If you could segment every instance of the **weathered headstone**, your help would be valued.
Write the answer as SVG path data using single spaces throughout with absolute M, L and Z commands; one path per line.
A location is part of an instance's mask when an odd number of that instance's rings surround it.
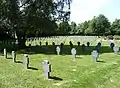
M 87 47 L 91 46 L 90 45 L 90 42 L 87 42 Z
M 28 69 L 29 65 L 29 59 L 28 54 L 24 54 L 23 63 L 23 64 L 26 69 Z
M 55 45 L 55 42 L 52 42 L 52 45 Z
M 31 47 L 31 44 L 29 44 L 29 47 Z
M 71 48 L 73 48 L 73 44 L 71 40 L 69 43 Z
M 64 44 L 62 42 L 60 45 L 62 49 Z
M 77 42 L 78 46 L 80 46 L 80 42 Z
M 98 42 L 98 46 L 101 47 L 101 42 Z
M 12 56 L 13 62 L 16 62 L 16 55 L 15 51 L 12 51 Z
M 48 42 L 46 42 L 46 46 L 48 46 Z
M 91 53 L 93 60 L 97 62 L 98 54 L 99 53 L 95 50 L 94 49 Z
M 51 65 L 48 60 L 44 60 L 42 63 L 42 67 L 44 72 L 45 77 L 48 79 L 49 79 L 51 70 Z
M 72 47 L 71 52 L 73 59 L 74 62 L 75 60 L 76 54 L 76 50 L 77 49 L 73 48 Z
M 113 50 L 113 47 L 116 45 L 113 43 L 111 43 L 110 46 Z
M 7 58 L 7 51 L 5 47 L 4 49 L 4 58 L 8 59 Z
M 57 55 L 60 55 L 60 47 L 58 46 L 56 47 Z
M 117 54 L 118 54 L 119 48 L 120 47 L 114 46 L 113 49 L 114 53 Z

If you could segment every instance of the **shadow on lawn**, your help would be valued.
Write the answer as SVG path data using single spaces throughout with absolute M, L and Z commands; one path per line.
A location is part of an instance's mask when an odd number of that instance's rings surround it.
M 49 79 L 57 80 L 62 81 L 63 79 L 58 77 L 52 76 L 50 76 Z
M 105 63 L 105 61 L 102 61 L 98 60 L 97 62 L 101 63 Z
M 10 57 L 6 58 L 9 59 L 13 59 Z
M 19 50 L 18 53 L 22 53 L 35 54 L 40 54 L 38 53 L 44 54 L 53 55 L 57 55 L 56 52 L 56 46 L 50 45 L 47 46 L 45 45 L 41 46 L 35 46 L 27 47 L 27 48 L 23 50 Z M 95 50 L 95 46 L 93 46 L 87 47 L 87 45 L 83 51 L 81 46 L 74 45 L 73 47 L 76 48 L 77 52 L 77 55 L 91 55 L 91 53 L 93 50 L 94 48 Z M 61 53 L 59 54 L 64 55 L 71 55 L 71 47 L 68 45 L 64 45 L 61 50 Z M 100 54 L 105 53 L 112 53 L 113 52 L 111 48 L 108 46 L 101 46 L 100 49 Z
M 39 53 L 44 54 L 48 55 L 46 54 L 51 55 L 57 55 L 56 52 L 56 47 L 59 45 L 46 45 L 48 46 L 44 45 L 38 46 L 40 45 L 36 46 L 28 46 L 24 49 L 20 49 L 16 47 L 15 46 L 13 50 L 12 46 L 11 48 L 9 47 L 10 48 L 6 48 L 9 54 L 10 52 L 11 54 L 12 50 L 18 51 L 16 52 L 22 54 L 24 54 L 22 53 L 35 54 L 41 54 Z M 76 48 L 77 52 L 77 55 L 91 55 L 91 53 L 93 50 L 94 48 L 95 50 L 95 46 L 88 46 L 90 47 L 85 46 L 85 48 L 83 51 L 82 46 L 74 45 L 71 47 L 70 45 L 63 45 L 63 47 L 61 49 L 61 53 L 59 54 L 64 55 L 71 55 L 71 48 L 73 47 Z M 109 53 L 113 52 L 111 48 L 108 46 L 101 46 L 100 49 L 100 54 L 105 53 Z M 3 50 L 2 48 L 2 52 L 3 54 Z
M 39 70 L 36 68 L 32 67 L 28 67 L 28 69 L 35 70 Z
M 24 62 L 20 61 L 16 61 L 15 63 L 21 63 L 22 64 Z

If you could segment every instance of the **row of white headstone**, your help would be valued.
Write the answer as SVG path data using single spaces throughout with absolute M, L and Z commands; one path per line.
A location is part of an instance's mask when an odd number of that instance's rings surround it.
M 88 36 L 90 37 L 86 36 L 68 36 L 70 37 L 66 36 L 60 36 L 62 37 L 58 36 L 59 37 L 50 37 L 46 38 L 48 37 L 42 38 L 28 38 L 26 42 L 34 45 L 39 45 L 39 42 L 42 41 L 44 45 L 47 40 L 49 44 L 51 41 L 54 42 L 56 43 L 54 44 L 60 45 L 60 41 L 62 43 L 66 43 L 65 42 L 67 39 L 73 41 L 77 43 L 77 42 L 81 41 L 81 44 L 86 43 L 84 42 L 89 41 L 92 45 L 92 42 L 97 40 L 98 38 L 95 36 Z
M 24 54 L 23 60 L 23 64 L 26 69 L 28 68 L 29 62 L 29 58 L 27 54 Z M 12 51 L 12 56 L 13 62 L 16 62 L 16 55 L 15 51 Z M 8 50 L 4 49 L 4 58 L 7 59 L 7 51 Z
M 48 60 L 44 60 L 42 63 L 42 67 L 44 72 L 45 77 L 48 79 L 50 76 L 51 69 L 51 65 Z M 23 61 L 23 65 L 25 69 L 28 69 L 29 67 L 29 59 L 28 54 L 24 54 Z M 12 56 L 13 62 L 16 62 L 16 55 L 15 51 L 12 51 Z M 7 58 L 7 51 L 8 50 L 4 49 L 4 57 Z
M 73 56 L 73 61 L 75 61 L 76 51 L 75 47 L 74 49 L 73 47 L 71 50 L 72 58 Z M 60 55 L 60 47 L 58 45 L 56 48 L 57 55 Z
M 95 50 L 94 49 L 91 53 L 93 60 L 97 61 L 97 59 L 99 55 L 97 51 Z M 76 59 L 76 52 L 77 52 L 75 48 L 72 48 L 71 51 L 72 56 L 72 60 L 75 61 Z M 57 45 L 56 50 L 58 55 L 60 55 L 60 47 L 58 46 Z
M 45 37 L 42 38 L 38 37 L 40 38 L 34 37 L 36 38 L 28 38 L 26 42 L 27 43 L 31 43 L 32 45 L 32 42 L 34 46 L 35 45 L 39 44 L 40 40 L 41 41 L 44 43 L 49 40 L 49 41 L 53 41 L 54 42 L 55 40 L 56 44 L 59 44 L 59 42 L 64 42 L 67 37 L 67 36 L 64 37 L 47 37 L 43 38 Z

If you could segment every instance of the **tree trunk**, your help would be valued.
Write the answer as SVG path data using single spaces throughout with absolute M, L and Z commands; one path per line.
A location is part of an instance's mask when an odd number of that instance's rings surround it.
M 26 41 L 24 37 L 18 37 L 18 44 L 19 48 L 25 48 L 26 47 L 25 43 Z
M 23 48 L 22 49 L 26 47 L 25 42 L 26 42 L 25 35 L 21 35 L 20 33 L 18 34 L 17 32 L 17 36 L 18 44 L 19 48 Z

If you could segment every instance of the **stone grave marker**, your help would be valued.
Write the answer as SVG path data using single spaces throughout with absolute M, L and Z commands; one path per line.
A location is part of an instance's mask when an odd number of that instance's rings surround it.
M 60 47 L 58 46 L 56 47 L 57 55 L 60 55 Z
M 28 54 L 24 54 L 23 63 L 25 69 L 28 69 L 29 65 L 29 59 Z
M 29 44 L 29 47 L 31 47 L 31 44 Z
M 55 42 L 51 42 L 53 43 L 51 44 L 55 46 Z
M 101 42 L 98 42 L 98 46 L 101 47 Z
M 71 40 L 69 43 L 71 48 L 73 48 L 73 44 Z
M 45 77 L 48 79 L 50 78 L 51 66 L 51 65 L 48 60 L 44 60 L 42 63 L 42 67 L 44 72 Z
M 78 46 L 80 46 L 80 42 L 77 42 Z
M 76 55 L 76 50 L 77 49 L 73 48 L 72 47 L 71 52 L 73 60 L 74 61 L 75 61 Z
M 12 51 L 12 56 L 13 62 L 16 62 L 16 55 L 15 51 Z
M 4 58 L 8 59 L 7 58 L 7 51 L 5 47 L 4 49 Z
M 91 53 L 93 60 L 97 62 L 98 54 L 99 53 L 95 50 L 94 49 Z
M 40 40 L 40 45 L 41 47 L 42 43 Z
M 120 47 L 114 46 L 113 49 L 114 53 L 117 54 L 118 54 L 119 48 Z
M 90 42 L 87 42 L 87 47 L 91 46 L 90 45 Z
M 111 43 L 110 46 L 113 50 L 113 47 L 116 45 L 113 43 Z
M 48 42 L 46 42 L 46 46 L 48 46 Z
M 64 44 L 62 42 L 60 45 L 62 49 Z

